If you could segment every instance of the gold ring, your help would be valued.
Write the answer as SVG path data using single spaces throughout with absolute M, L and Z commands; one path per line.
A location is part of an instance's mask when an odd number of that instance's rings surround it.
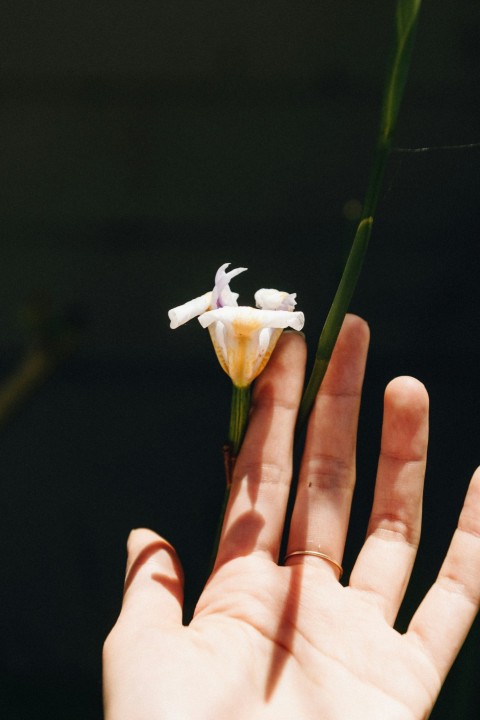
M 332 565 L 340 572 L 339 579 L 343 576 L 343 569 L 341 565 L 336 561 L 332 558 L 326 554 L 322 552 L 310 550 L 298 550 L 287 554 L 284 559 L 284 563 L 290 558 L 294 556 L 308 555 L 320 558 L 326 561 Z

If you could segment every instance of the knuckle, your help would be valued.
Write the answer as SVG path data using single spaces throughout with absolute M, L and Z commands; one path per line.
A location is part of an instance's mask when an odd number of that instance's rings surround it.
M 355 471 L 353 465 L 339 456 L 323 453 L 315 455 L 308 460 L 305 470 L 305 478 L 307 486 L 323 490 L 339 490 L 350 489 L 353 487 Z
M 240 466 L 234 474 L 234 482 L 242 481 L 246 479 L 249 483 L 258 484 L 269 484 L 273 485 L 286 484 L 289 480 L 289 472 L 290 468 L 286 469 L 281 463 L 256 461 Z

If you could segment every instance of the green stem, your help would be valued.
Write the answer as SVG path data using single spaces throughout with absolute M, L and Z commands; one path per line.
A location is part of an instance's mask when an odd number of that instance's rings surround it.
M 398 0 L 396 14 L 395 35 L 381 109 L 380 125 L 372 168 L 370 174 L 362 213 L 345 267 L 319 339 L 313 369 L 301 402 L 296 429 L 301 430 L 307 420 L 317 393 L 325 374 L 339 333 L 360 275 L 372 230 L 373 223 L 391 147 L 409 67 L 421 0 Z
M 239 387 L 232 385 L 232 394 L 230 420 L 228 441 L 232 458 L 234 461 L 238 455 L 242 443 L 246 428 L 250 405 L 250 386 L 244 387 Z
M 217 554 L 226 510 L 230 494 L 232 475 L 236 459 L 240 450 L 247 424 L 250 406 L 251 392 L 250 386 L 246 387 L 238 387 L 232 384 L 232 394 L 230 420 L 228 443 L 224 449 L 224 457 L 226 480 L 225 492 L 216 533 L 212 554 L 210 567 L 210 571 L 213 569 Z

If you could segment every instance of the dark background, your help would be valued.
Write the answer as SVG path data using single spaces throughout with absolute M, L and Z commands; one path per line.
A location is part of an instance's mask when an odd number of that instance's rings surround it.
M 127 534 L 132 527 L 150 526 L 175 543 L 186 566 L 189 608 L 202 580 L 221 500 L 223 480 L 220 448 L 226 435 L 230 385 L 214 359 L 208 336 L 194 323 L 173 333 L 168 327 L 166 310 L 212 288 L 214 272 L 223 261 L 250 268 L 233 285 L 247 305 L 258 286 L 297 291 L 312 352 L 333 295 L 353 229 L 344 212 L 345 202 L 363 197 L 373 147 L 395 2 L 346 0 L 243 0 L 96 0 L 70 1 L 3 0 L 0 15 L 0 248 L 0 368 L 5 384 L 19 365 L 33 319 L 50 303 L 50 324 L 61 326 L 65 315 L 85 321 L 76 351 L 4 426 L 0 440 L 2 559 L 0 707 L 4 718 L 100 718 L 100 647 L 119 610 Z M 437 572 L 455 524 L 469 477 L 480 460 L 479 300 L 479 148 L 392 154 L 366 263 L 352 306 L 371 325 L 372 341 L 361 420 L 358 488 L 345 567 L 350 567 L 365 530 L 374 479 L 384 385 L 396 374 L 412 374 L 423 380 L 431 394 L 432 421 L 423 539 L 411 589 L 398 625 L 401 629 Z M 396 142 L 402 148 L 479 142 L 480 4 L 474 0 L 425 0 Z M 433 718 L 478 718 L 479 630 L 478 622 L 449 678 Z

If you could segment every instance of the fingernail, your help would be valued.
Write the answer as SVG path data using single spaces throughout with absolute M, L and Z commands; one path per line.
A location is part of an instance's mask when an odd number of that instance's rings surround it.
M 292 334 L 300 336 L 304 339 L 306 339 L 306 338 L 305 334 L 301 331 L 298 331 L 294 329 L 288 328 L 283 331 L 284 334 Z

